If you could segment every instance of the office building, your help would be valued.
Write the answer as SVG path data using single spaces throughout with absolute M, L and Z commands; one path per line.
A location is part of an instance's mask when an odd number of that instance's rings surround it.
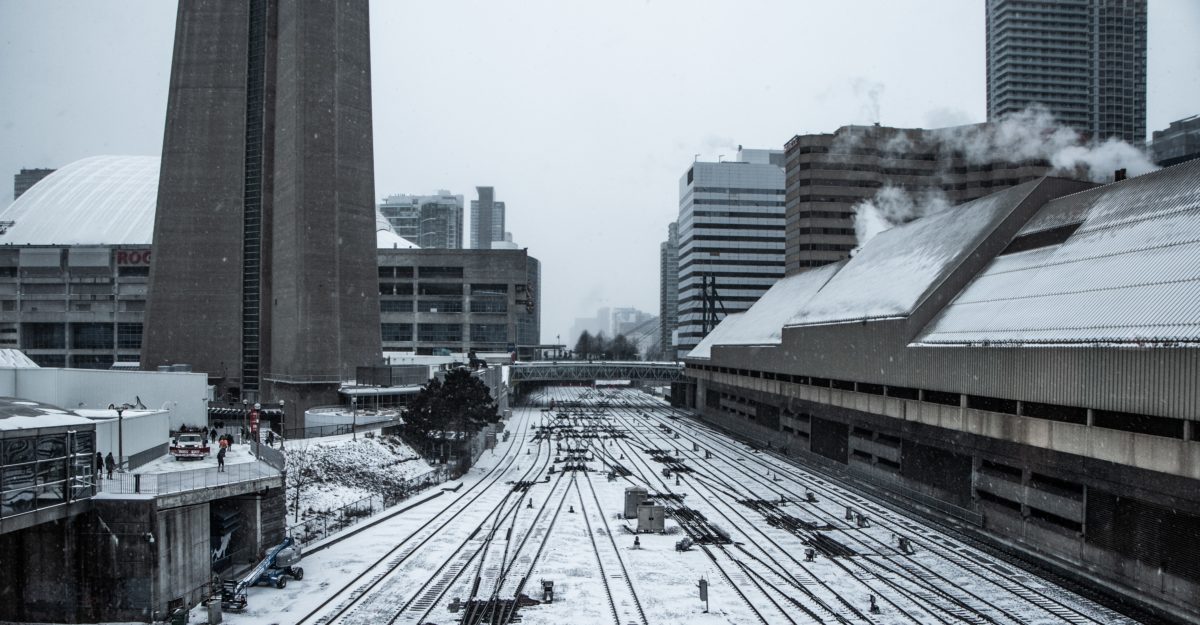
M 623 334 L 628 335 L 634 331 L 639 329 L 643 329 L 646 323 L 654 319 L 653 315 L 632 307 L 611 308 L 608 335 L 612 337 Z
M 1200 387 L 1189 373 L 1200 368 L 1200 185 L 1200 159 L 1107 185 L 1050 177 L 1038 179 L 899 225 L 872 238 L 850 259 L 786 277 L 743 315 L 730 316 L 686 357 L 686 374 L 696 385 L 689 400 L 707 420 L 812 464 L 851 478 L 876 494 L 919 512 L 953 518 L 959 526 L 1105 589 L 1172 614 L 1180 622 L 1196 622 L 1200 609 L 1200 446 Z
M 986 124 L 933 130 L 892 128 L 876 126 L 844 126 L 834 132 L 794 136 L 785 146 L 787 181 L 786 201 L 787 205 L 787 274 L 791 274 L 845 259 L 858 244 L 854 224 L 855 205 L 874 196 L 883 186 L 895 186 L 918 195 L 931 193 L 950 204 L 961 203 L 1044 175 L 1051 167 L 1043 160 L 1018 160 L 1011 162 L 1001 153 L 968 156 L 961 151 L 962 137 L 987 132 Z
M 668 239 L 660 244 L 660 297 L 659 318 L 660 322 L 659 357 L 673 360 L 675 356 L 673 335 L 676 329 L 678 310 L 678 257 L 679 249 L 677 221 L 668 225 Z
M 679 180 L 680 202 L 678 222 L 678 264 L 677 349 L 682 355 L 691 350 L 724 315 L 746 310 L 777 280 L 784 275 L 784 227 L 785 221 L 784 152 L 776 150 L 739 149 L 736 161 L 722 162 L 695 162 Z
M 478 199 L 471 201 L 471 230 L 470 245 L 471 249 L 491 249 L 494 242 L 511 241 L 511 235 L 507 235 L 505 228 L 505 202 L 495 200 L 495 194 L 492 186 L 476 187 Z
M 1097 142 L 1114 137 L 1139 146 L 1146 138 L 1146 100 L 1147 0 L 986 0 L 987 118 L 994 121 L 1037 104 L 1048 109 L 1058 120 Z
M 462 238 L 464 199 L 462 195 L 452 195 L 449 191 L 439 190 L 435 195 L 414 195 L 400 194 L 387 196 L 379 205 L 379 211 L 387 218 L 396 234 L 418 245 L 423 249 L 462 249 Z
M 54 169 L 41 168 L 29 169 L 22 168 L 18 173 L 14 175 L 14 200 L 20 197 L 26 191 L 39 181 L 55 171 Z
M 1200 158 L 1200 115 L 1194 115 L 1189 117 L 1171 122 L 1168 128 L 1154 131 L 1152 139 L 1147 146 L 1150 157 L 1158 166 L 1165 167 Z
M 182 362 L 208 374 L 219 395 L 284 399 L 301 415 L 308 406 L 335 403 L 339 381 L 352 378 L 357 366 L 378 364 L 381 359 L 375 255 L 375 217 L 368 6 L 365 0 L 251 0 L 250 2 L 179 3 L 158 193 L 141 364 L 146 369 Z
M 380 249 L 378 261 L 380 303 L 383 350 L 390 352 L 410 352 L 420 355 L 474 352 L 478 353 L 515 352 L 522 358 L 533 358 L 540 341 L 540 262 L 523 250 L 410 250 L 402 252 Z

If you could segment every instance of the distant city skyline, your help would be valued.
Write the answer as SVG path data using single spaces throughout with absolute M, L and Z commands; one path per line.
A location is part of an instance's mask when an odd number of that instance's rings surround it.
M 375 200 L 394 192 L 448 189 L 472 197 L 475 185 L 491 184 L 513 208 L 506 228 L 543 263 L 543 343 L 567 332 L 573 320 L 605 305 L 657 310 L 659 249 L 666 227 L 678 215 L 677 178 L 686 161 L 732 158 L 738 144 L 779 148 L 796 133 L 831 132 L 842 125 L 880 123 L 896 127 L 935 127 L 986 120 L 984 3 L 943 0 L 922 3 L 919 11 L 904 3 L 865 0 L 848 3 L 617 1 L 601 4 L 474 2 L 411 4 L 375 2 L 371 9 L 376 181 Z M 55 168 L 92 154 L 160 154 L 176 4 L 154 0 L 106 3 L 0 0 L 0 83 L 11 96 L 0 99 L 0 171 L 11 177 L 23 168 Z M 1200 112 L 1200 41 L 1195 36 L 1200 4 L 1191 0 L 1148 0 L 1147 131 Z M 449 30 L 460 45 L 444 45 Z

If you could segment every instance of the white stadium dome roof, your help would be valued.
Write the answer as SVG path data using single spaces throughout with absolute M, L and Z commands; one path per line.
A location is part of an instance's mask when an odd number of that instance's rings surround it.
M 0 213 L 0 245 L 151 245 L 158 190 L 160 158 L 152 156 L 95 156 L 79 160 L 59 169 L 34 185 Z M 418 247 L 396 234 L 386 219 L 376 210 L 377 248 L 382 249 L 414 249 Z

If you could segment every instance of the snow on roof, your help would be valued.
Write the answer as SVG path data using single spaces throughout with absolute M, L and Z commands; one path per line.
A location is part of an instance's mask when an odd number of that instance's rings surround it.
M 1078 229 L 1060 244 L 999 256 L 944 310 L 914 343 L 927 345 L 996 344 L 1127 344 L 1200 343 L 1200 161 L 1193 161 L 1161 171 L 1050 201 L 1031 222 L 1034 231 L 1082 220 Z
M 960 205 L 947 208 L 881 233 L 869 241 L 810 301 L 804 310 L 791 320 L 791 325 L 815 325 L 907 316 L 964 257 L 972 252 L 1020 202 L 1039 181 L 1031 181 Z
M 93 421 L 57 407 L 39 402 L 9 397 L 0 397 L 0 430 L 11 430 L 45 428 L 67 426 L 93 426 Z
M 791 319 L 800 313 L 809 301 L 845 263 L 834 263 L 780 279 L 747 310 L 736 314 L 737 320 L 726 324 L 725 320 L 688 354 L 688 358 L 709 358 L 712 345 L 754 345 L 779 344 L 782 339 L 782 328 Z M 725 317 L 726 321 L 735 315 Z
M 0 369 L 33 368 L 38 368 L 40 367 L 25 354 L 17 349 L 0 349 Z
M 376 223 L 377 249 L 421 249 L 417 245 L 395 233 L 394 229 L 388 219 L 377 210 L 376 213 Z
M 686 358 L 701 359 L 707 359 L 711 357 L 711 349 L 713 345 L 727 343 L 724 339 L 726 334 L 732 336 L 736 335 L 736 327 L 745 312 L 727 314 L 716 327 L 711 331 L 687 354 Z
M 48 245 L 103 244 L 149 244 L 152 236 L 159 175 L 159 158 L 151 156 L 95 156 L 76 161 L 59 169 L 34 185 L 0 214 L 0 221 L 14 222 L 0 238 L 0 244 Z
M 12 222 L 0 236 L 0 245 L 151 245 L 159 181 L 160 158 L 156 156 L 106 156 L 85 157 L 59 169 L 34 185 L 0 213 L 0 222 Z M 415 244 L 395 234 L 389 222 L 376 210 L 377 249 L 417 249 Z

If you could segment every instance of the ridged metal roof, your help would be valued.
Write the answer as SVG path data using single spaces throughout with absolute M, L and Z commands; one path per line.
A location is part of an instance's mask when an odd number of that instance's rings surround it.
M 815 325 L 907 316 L 924 297 L 992 232 L 1000 221 L 1012 211 L 1038 182 L 1032 181 L 956 206 L 950 207 L 880 233 L 869 241 L 828 282 L 788 325 Z
M 781 343 L 783 326 L 802 311 L 807 303 L 845 263 L 839 262 L 812 269 L 780 279 L 747 310 L 742 313 L 728 316 L 688 354 L 688 358 L 709 358 L 712 345 L 761 345 Z
M 76 161 L 56 171 L 37 183 L 0 213 L 0 226 L 7 227 L 0 237 L 0 245 L 151 245 L 158 190 L 160 158 L 153 156 L 95 156 Z M 376 209 L 377 249 L 417 249 L 418 246 L 396 234 L 387 219 Z
M 152 236 L 159 175 L 159 158 L 143 156 L 95 156 L 76 161 L 54 172 L 34 185 L 0 214 L 0 222 L 11 222 L 4 234 L 0 234 L 0 244 L 27 245 L 55 245 L 96 244 L 106 245 L 149 244 Z
M 707 359 L 711 357 L 711 349 L 713 345 L 728 344 L 724 337 L 727 333 L 732 335 L 742 316 L 746 314 L 744 311 L 729 314 L 689 352 L 686 357 L 690 359 Z
M 997 257 L 928 327 L 914 343 L 923 345 L 1162 344 L 1200 344 L 1200 161 L 1192 161 L 1162 171 L 1050 201 L 1022 232 L 1031 232 L 1069 223 L 1081 224 L 1063 243 Z

